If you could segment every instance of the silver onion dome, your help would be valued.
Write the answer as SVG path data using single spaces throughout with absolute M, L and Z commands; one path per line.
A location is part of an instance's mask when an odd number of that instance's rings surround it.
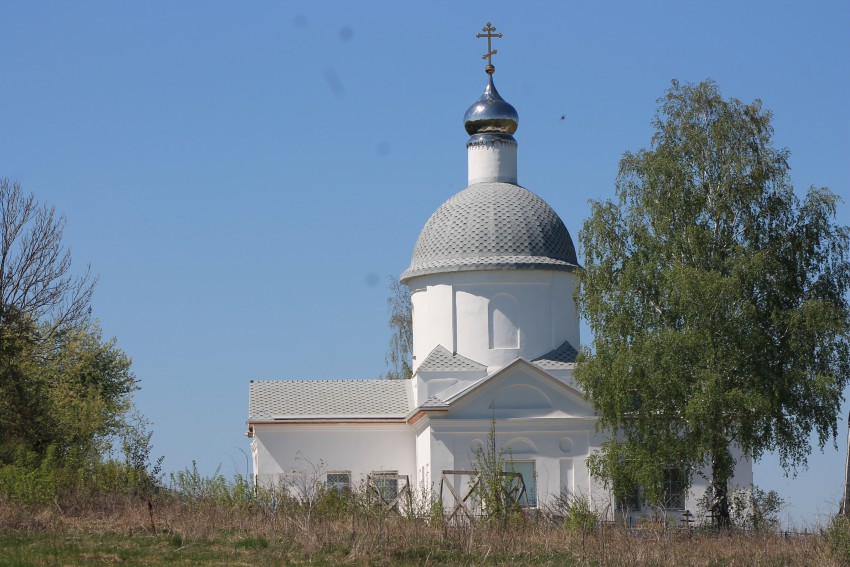
M 500 96 L 493 82 L 492 75 L 490 75 L 488 84 L 480 98 L 473 103 L 466 112 L 464 118 L 464 123 L 467 133 L 473 136 L 477 134 L 490 133 L 512 135 L 518 129 L 518 114 L 514 107 Z

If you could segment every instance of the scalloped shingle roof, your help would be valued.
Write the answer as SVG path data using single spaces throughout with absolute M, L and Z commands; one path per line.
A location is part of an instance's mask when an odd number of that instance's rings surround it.
M 487 366 L 457 354 L 453 354 L 447 349 L 441 345 L 437 345 L 425 359 L 417 368 L 417 372 L 454 372 L 477 371 L 486 371 Z
M 578 352 L 567 340 L 557 348 L 533 360 L 532 363 L 545 370 L 557 370 L 569 368 L 576 360 Z
M 456 194 L 440 206 L 429 219 L 422 230 L 415 246 L 410 266 L 401 276 L 402 281 L 418 276 L 436 273 L 478 270 L 533 269 L 573 270 L 578 264 L 574 245 L 565 225 L 551 207 L 535 194 L 517 185 L 506 183 L 477 183 Z
M 251 381 L 249 391 L 249 421 L 308 419 L 392 419 L 403 418 L 414 408 L 411 380 L 296 380 L 292 381 Z

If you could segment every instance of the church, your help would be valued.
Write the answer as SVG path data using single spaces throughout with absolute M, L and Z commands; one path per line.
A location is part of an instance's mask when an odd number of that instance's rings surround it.
M 475 497 L 460 505 L 474 482 L 477 459 L 493 448 L 503 457 L 505 470 L 517 477 L 517 496 L 522 506 L 541 507 L 568 494 L 588 499 L 596 509 L 613 511 L 610 489 L 591 477 L 584 461 L 606 440 L 605 432 L 596 432 L 596 413 L 572 378 L 580 338 L 578 313 L 573 297 L 579 265 L 572 237 L 557 213 L 535 193 L 519 185 L 516 131 L 519 123 L 517 111 L 497 92 L 490 61 L 483 93 L 466 111 L 468 186 L 444 202 L 427 220 L 414 247 L 409 267 L 401 275 L 401 282 L 410 288 L 412 304 L 412 379 L 401 380 L 250 381 L 248 426 L 256 484 L 264 487 L 284 483 L 318 483 L 336 490 L 368 484 L 389 507 L 403 501 L 403 494 L 430 492 L 443 500 L 446 510 L 469 512 Z M 670 483 L 670 510 L 694 510 L 707 485 L 697 477 L 688 495 Z M 751 464 L 743 461 L 736 470 L 735 485 L 752 485 Z M 498 37 L 488 22 L 483 38 Z M 628 505 L 640 512 L 640 498 Z

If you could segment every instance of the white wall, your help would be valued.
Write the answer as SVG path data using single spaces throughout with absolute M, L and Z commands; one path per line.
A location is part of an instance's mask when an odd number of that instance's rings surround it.
M 539 369 L 526 363 L 517 362 L 454 403 L 448 412 L 431 414 L 427 419 L 430 432 L 432 478 L 438 492 L 442 471 L 451 469 L 472 470 L 476 463 L 476 447 L 488 447 L 491 428 L 495 433 L 497 451 L 502 451 L 504 460 L 533 461 L 535 465 L 538 504 L 544 506 L 561 493 L 562 488 L 573 493 L 589 496 L 592 488 L 585 463 L 586 457 L 599 447 L 603 439 L 595 434 L 596 417 L 592 409 L 577 391 L 568 389 Z M 444 504 L 452 505 L 452 497 L 444 491 Z M 452 479 L 452 481 L 467 483 L 468 479 Z
M 531 461 L 535 462 L 538 506 L 544 506 L 561 493 L 562 487 L 572 492 L 588 494 L 590 489 L 585 460 L 591 450 L 596 449 L 589 444 L 593 428 L 593 421 L 565 420 L 547 420 L 497 421 L 496 443 L 498 451 L 503 451 L 504 460 Z M 439 491 L 441 472 L 450 469 L 471 470 L 476 466 L 476 446 L 486 446 L 491 425 L 491 420 L 459 420 L 434 418 L 431 423 L 432 475 L 435 491 Z M 444 506 L 453 505 L 453 497 L 444 490 Z M 466 490 L 466 485 L 454 488 Z
M 369 473 L 379 470 L 397 470 L 399 474 L 410 476 L 411 485 L 416 485 L 415 442 L 413 430 L 406 424 L 383 424 L 255 424 L 254 430 L 255 463 L 258 483 L 264 486 L 277 483 L 281 474 L 289 474 L 293 471 L 323 480 L 323 475 L 329 471 L 351 471 L 353 484 L 364 481 Z
M 547 270 L 495 270 L 436 274 L 414 278 L 409 281 L 413 306 L 414 370 L 439 343 L 449 350 L 488 366 L 489 372 L 506 365 L 517 357 L 531 360 L 557 347 L 567 339 L 577 349 L 579 344 L 579 322 L 573 297 L 574 276 L 571 272 Z M 517 348 L 499 348 L 511 343 L 505 331 L 506 319 L 515 319 L 519 343 Z M 509 305 L 516 301 L 516 309 L 506 315 L 499 309 L 494 310 L 490 305 Z M 494 334 L 493 320 L 503 331 Z
M 418 487 L 433 490 L 433 477 L 431 467 L 431 427 L 423 424 L 416 428 L 416 450 L 417 484 Z
M 483 182 L 492 182 L 517 183 L 517 145 L 516 141 L 490 140 L 485 139 L 468 145 L 468 185 Z

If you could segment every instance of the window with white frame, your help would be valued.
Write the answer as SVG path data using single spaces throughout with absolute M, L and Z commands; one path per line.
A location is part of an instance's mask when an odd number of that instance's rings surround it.
M 333 471 L 327 473 L 326 482 L 326 486 L 328 490 L 334 490 L 338 492 L 346 492 L 350 491 L 351 477 L 350 471 Z

